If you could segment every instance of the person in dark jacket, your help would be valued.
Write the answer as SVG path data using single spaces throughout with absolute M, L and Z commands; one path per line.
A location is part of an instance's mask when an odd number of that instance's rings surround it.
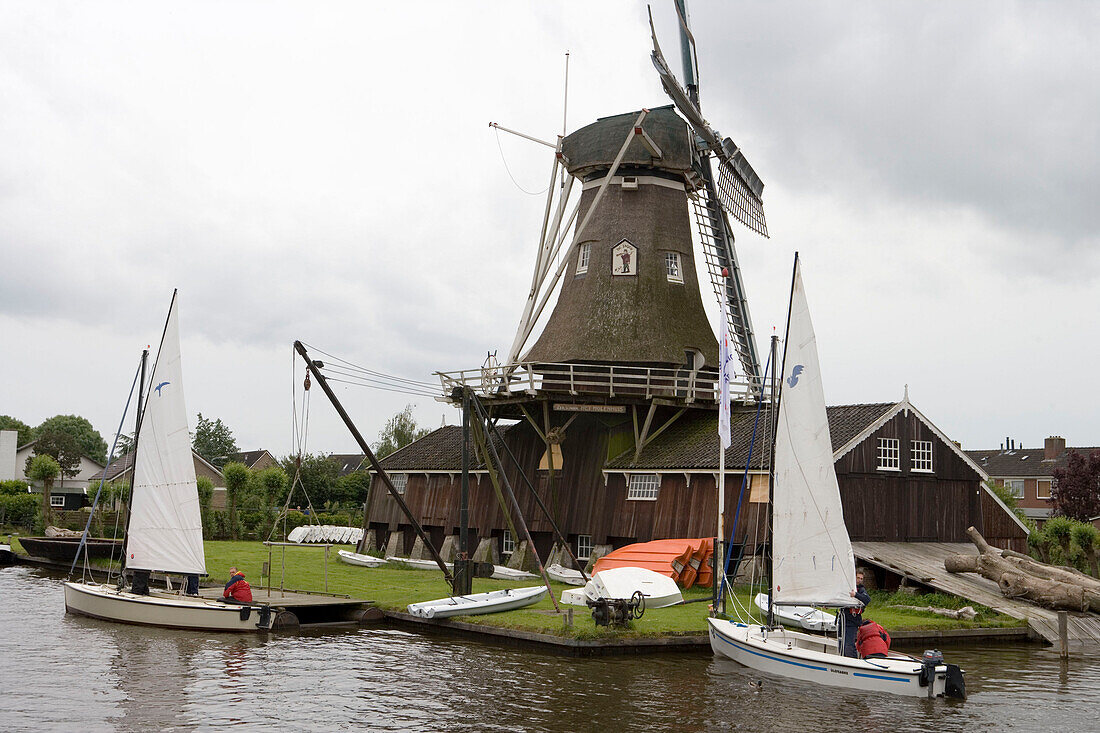
M 247 603 L 253 600 L 250 586 L 245 579 L 245 575 L 233 566 L 230 570 L 231 579 L 227 582 L 223 591 L 223 598 L 232 601 Z
M 891 640 L 889 634 L 882 626 L 868 619 L 863 621 L 858 631 L 856 645 L 860 657 L 865 659 L 872 658 L 887 658 Z
M 861 569 L 856 572 L 856 589 L 850 592 L 850 596 L 858 600 L 861 605 L 838 610 L 838 618 L 841 625 L 842 652 L 844 656 L 857 658 L 856 639 L 858 631 L 863 622 L 862 616 L 863 608 L 870 603 L 870 597 L 864 586 L 864 573 Z

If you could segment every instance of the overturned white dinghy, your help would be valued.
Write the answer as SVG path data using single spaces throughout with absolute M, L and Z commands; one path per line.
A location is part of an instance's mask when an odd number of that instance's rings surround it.
M 408 612 L 415 616 L 431 619 L 463 615 L 474 615 L 501 612 L 526 607 L 538 602 L 546 595 L 548 589 L 544 586 L 525 588 L 507 589 L 483 593 L 452 597 L 407 605 Z
M 836 632 L 836 616 L 811 606 L 795 606 L 777 605 L 772 608 L 774 617 L 784 625 L 813 631 Z M 765 615 L 768 611 L 769 596 L 765 593 L 758 593 L 754 600 L 755 604 Z
M 494 565 L 490 577 L 494 579 L 507 580 L 522 580 L 539 577 L 537 575 L 529 572 L 512 568 L 505 566 L 498 566 Z
M 363 537 L 363 530 L 359 528 L 333 525 L 302 525 L 291 530 L 286 537 L 289 542 L 306 543 L 358 544 Z
M 631 567 L 621 567 L 600 571 L 593 574 L 591 579 L 579 593 L 578 589 L 564 590 L 561 602 L 574 605 L 587 605 L 587 600 L 610 599 L 631 599 L 636 592 L 641 592 L 645 599 L 645 607 L 648 609 L 665 607 L 682 603 L 683 599 L 680 589 L 671 578 L 648 569 Z
M 439 570 L 439 565 L 433 560 L 424 560 L 395 556 L 386 556 L 387 562 L 404 564 L 409 568 L 423 570 Z M 444 563 L 449 570 L 453 570 L 453 563 Z
M 352 552 L 344 550 L 338 550 L 337 554 L 340 560 L 348 564 L 357 566 L 374 568 L 387 564 L 387 560 L 379 557 Z
M 555 563 L 546 567 L 547 574 L 552 580 L 570 585 L 580 586 L 584 586 L 587 582 L 584 575 L 578 570 L 567 568 L 557 563 Z

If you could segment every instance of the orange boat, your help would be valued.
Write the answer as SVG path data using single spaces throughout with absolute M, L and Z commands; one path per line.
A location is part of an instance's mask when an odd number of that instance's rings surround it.
M 713 552 L 713 541 L 706 538 L 696 539 L 670 539 L 631 544 L 618 549 L 597 560 L 593 572 L 620 567 L 639 567 L 651 570 L 671 578 L 685 588 L 689 588 L 699 580 L 700 568 L 704 567 L 706 557 Z M 711 569 L 706 568 L 707 582 L 710 583 Z

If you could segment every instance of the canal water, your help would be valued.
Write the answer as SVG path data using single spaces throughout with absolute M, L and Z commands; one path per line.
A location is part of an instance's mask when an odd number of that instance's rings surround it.
M 283 730 L 570 731 L 629 730 L 852 731 L 1094 730 L 1100 727 L 1100 655 L 1079 655 L 1066 663 L 1038 644 L 949 648 L 946 656 L 967 668 L 968 701 L 930 700 L 825 689 L 764 677 L 707 653 L 577 659 L 383 627 L 267 636 L 218 635 L 123 626 L 65 615 L 61 579 L 34 569 L 0 568 L 0 731 L 191 730 L 240 726 Z M 762 690 L 750 683 L 763 678 Z

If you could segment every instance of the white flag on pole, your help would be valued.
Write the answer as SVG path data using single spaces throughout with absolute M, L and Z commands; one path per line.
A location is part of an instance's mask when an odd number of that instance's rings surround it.
M 726 298 L 721 298 L 721 333 L 719 363 L 719 380 L 720 388 L 718 429 L 721 445 L 723 450 L 729 449 L 731 442 L 730 385 L 733 367 L 733 357 L 731 349 Z

